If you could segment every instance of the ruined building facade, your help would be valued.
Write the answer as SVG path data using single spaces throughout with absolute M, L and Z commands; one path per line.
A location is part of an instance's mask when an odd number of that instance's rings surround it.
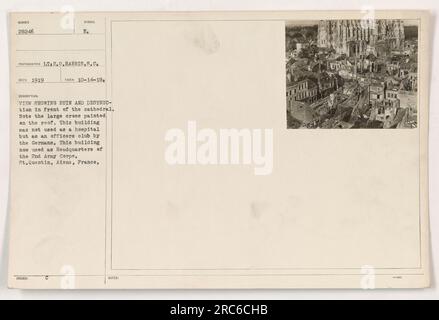
M 404 31 L 404 24 L 402 20 L 325 20 L 319 22 L 317 42 L 319 47 L 326 48 L 333 48 L 338 54 L 345 54 L 350 57 L 365 55 L 371 53 L 377 55 L 385 54 L 389 50 L 397 50 L 403 48 L 405 36 Z

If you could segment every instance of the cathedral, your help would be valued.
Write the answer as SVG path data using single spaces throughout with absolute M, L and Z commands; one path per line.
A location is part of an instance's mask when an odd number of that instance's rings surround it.
M 345 54 L 350 57 L 357 57 L 362 55 L 366 55 L 371 53 L 377 56 L 385 54 L 390 50 L 397 50 L 403 48 L 405 36 L 404 33 L 404 24 L 402 20 L 325 20 L 319 22 L 318 29 L 317 43 L 319 47 L 326 48 L 331 48 L 340 54 Z

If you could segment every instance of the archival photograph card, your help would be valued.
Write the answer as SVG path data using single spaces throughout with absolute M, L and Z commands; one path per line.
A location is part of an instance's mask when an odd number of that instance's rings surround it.
M 430 286 L 428 195 L 428 112 L 430 50 L 428 13 L 420 11 L 353 12 L 196 12 L 164 13 L 116 12 L 10 13 L 11 127 L 11 171 L 9 287 L 24 289 L 125 289 L 222 288 L 226 289 L 267 288 L 424 288 Z

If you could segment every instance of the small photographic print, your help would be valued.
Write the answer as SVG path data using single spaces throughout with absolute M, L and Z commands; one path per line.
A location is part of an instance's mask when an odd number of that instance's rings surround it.
M 416 128 L 418 116 L 418 20 L 373 20 L 331 20 L 309 21 L 287 21 L 285 30 L 286 40 L 286 108 L 288 129 L 314 129 L 319 128 L 330 129 L 379 128 L 385 129 L 400 128 Z

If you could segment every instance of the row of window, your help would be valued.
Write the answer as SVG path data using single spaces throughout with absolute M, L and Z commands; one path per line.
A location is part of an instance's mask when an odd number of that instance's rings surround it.
M 307 81 L 305 81 L 298 84 L 292 88 L 287 91 L 287 96 L 293 95 L 297 93 L 297 92 L 308 88 L 308 84 Z
M 398 98 L 398 94 L 393 92 L 387 92 L 387 98 L 394 98 L 394 99 Z
M 298 101 L 303 100 L 307 98 L 313 97 L 317 95 L 317 89 L 313 89 L 311 90 L 301 91 L 296 94 L 296 92 L 294 92 L 294 95 L 291 91 L 287 91 L 287 97 L 291 97 L 291 100 L 295 100 Z

